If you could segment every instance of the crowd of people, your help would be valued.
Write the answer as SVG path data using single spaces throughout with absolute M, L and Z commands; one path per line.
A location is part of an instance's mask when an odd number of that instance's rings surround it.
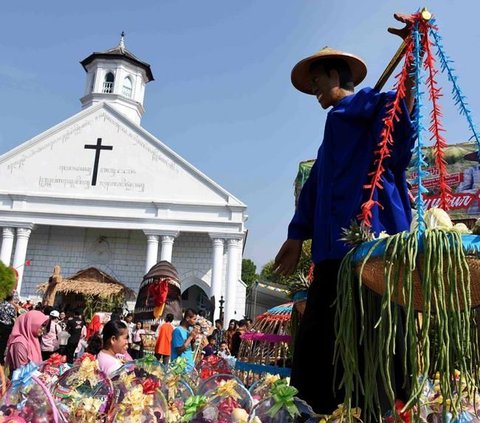
M 100 368 L 108 375 L 122 366 L 125 361 L 141 358 L 145 355 L 143 336 L 148 333 L 143 327 L 143 322 L 134 320 L 133 313 L 95 313 L 87 323 L 80 309 L 68 312 L 39 304 L 27 310 L 24 306 L 31 301 L 20 304 L 9 296 L 0 305 L 0 360 L 11 372 L 31 361 L 38 364 L 48 359 L 52 354 L 57 353 L 66 356 L 67 363 L 72 363 L 86 352 L 97 357 Z M 252 319 L 231 320 L 227 329 L 223 329 L 223 320 L 217 319 L 214 327 L 201 310 L 198 314 L 194 309 L 186 309 L 181 321 L 175 324 L 173 314 L 167 314 L 155 332 L 157 338 L 154 352 L 157 359 L 166 364 L 180 357 L 185 358 L 189 367 L 193 367 L 201 359 L 215 354 L 224 358 L 237 357 L 239 352 L 242 334 L 252 326 Z

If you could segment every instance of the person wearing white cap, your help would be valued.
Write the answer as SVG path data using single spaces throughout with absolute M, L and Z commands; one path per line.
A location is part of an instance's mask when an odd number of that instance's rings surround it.
M 299 197 L 297 208 L 288 228 L 288 237 L 275 258 L 275 270 L 286 277 L 295 271 L 301 254 L 303 241 L 312 238 L 312 260 L 315 264 L 314 279 L 309 289 L 306 309 L 296 336 L 291 378 L 291 384 L 299 390 L 299 396 L 310 404 L 317 413 L 329 414 L 344 400 L 341 393 L 334 394 L 342 376 L 342 369 L 338 367 L 335 380 L 333 362 L 335 342 L 335 307 L 331 307 L 337 296 L 337 277 L 341 261 L 350 247 L 341 241 L 343 228 L 350 227 L 352 220 L 356 220 L 369 194 L 365 189 L 374 168 L 375 152 L 381 139 L 386 113 L 395 96 L 394 92 L 384 93 L 372 88 L 364 88 L 355 93 L 354 88 L 366 77 L 367 69 L 363 60 L 352 54 L 326 47 L 296 64 L 292 71 L 291 80 L 295 88 L 316 98 L 323 109 L 331 108 L 327 115 L 323 140 L 315 163 Z M 410 117 L 414 103 L 411 76 L 406 76 L 405 97 L 400 101 L 398 117 L 392 134 L 395 144 L 383 165 L 385 169 L 381 181 L 383 189 L 377 190 L 374 200 L 382 205 L 373 208 L 371 218 L 372 230 L 377 234 L 382 231 L 392 234 L 409 229 L 412 214 L 405 175 L 414 143 L 415 129 Z M 404 38 L 408 36 L 410 23 L 405 15 L 395 15 L 396 19 L 407 24 L 405 28 L 388 30 Z M 321 348 L 313 348 L 313 339 L 321 339 Z
M 59 318 L 60 314 L 57 310 L 52 310 L 49 315 L 49 320 L 46 326 L 45 333 L 42 335 L 41 342 L 42 359 L 46 360 L 54 353 L 58 351 L 59 347 L 59 341 L 58 336 L 61 331 L 60 325 L 58 323 Z

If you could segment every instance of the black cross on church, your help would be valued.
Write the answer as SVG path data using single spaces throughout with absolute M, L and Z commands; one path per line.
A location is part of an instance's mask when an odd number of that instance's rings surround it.
M 92 149 L 96 150 L 95 155 L 93 172 L 92 179 L 92 186 L 96 185 L 98 170 L 99 161 L 100 155 L 101 150 L 113 150 L 113 146 L 102 146 L 102 138 L 98 138 L 97 140 L 97 144 L 95 145 L 85 145 L 84 148 L 87 149 Z

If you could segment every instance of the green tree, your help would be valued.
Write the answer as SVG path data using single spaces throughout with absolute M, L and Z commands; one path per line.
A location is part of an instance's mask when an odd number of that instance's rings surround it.
M 285 277 L 279 274 L 274 271 L 274 260 L 267 262 L 262 269 L 260 276 L 260 280 L 289 286 L 299 280 L 300 275 L 307 276 L 309 272 L 311 264 L 311 242 L 312 241 L 308 240 L 303 243 L 302 251 L 296 271 L 292 275 Z
M 243 259 L 242 262 L 242 271 L 241 276 L 243 281 L 247 286 L 248 289 L 258 278 L 258 276 L 256 272 L 256 266 L 254 262 L 250 259 Z
M 274 260 L 271 260 L 264 265 L 260 274 L 260 280 L 263 281 L 279 284 L 283 285 L 287 285 L 288 283 L 288 278 L 285 277 L 275 272 Z
M 0 260 L 0 301 L 6 298 L 10 294 L 12 293 L 16 283 L 16 276 L 14 271 L 12 268 L 8 267 L 2 262 Z

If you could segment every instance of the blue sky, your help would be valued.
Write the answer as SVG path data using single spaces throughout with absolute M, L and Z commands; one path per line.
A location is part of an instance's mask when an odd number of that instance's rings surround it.
M 460 84 L 469 101 L 474 117 L 480 113 L 480 98 L 477 79 L 480 33 L 478 0 L 459 0 L 425 1 L 421 4 L 408 0 L 287 0 L 157 0 L 104 2 L 88 0 L 73 2 L 51 0 L 42 2 L 32 1 L 2 3 L 0 17 L 0 153 L 3 153 L 78 112 L 86 76 L 79 62 L 94 51 L 102 51 L 117 45 L 121 31 L 126 31 L 126 47 L 144 61 L 150 63 L 156 80 L 147 86 L 142 126 L 206 174 L 248 205 L 248 236 L 245 257 L 253 259 L 259 269 L 276 254 L 286 235 L 286 228 L 294 210 L 293 183 L 300 160 L 314 158 L 321 142 L 325 115 L 314 98 L 297 92 L 290 83 L 290 71 L 297 61 L 327 45 L 354 53 L 364 58 L 369 67 L 367 78 L 361 86 L 374 85 L 386 64 L 400 44 L 399 38 L 387 33 L 386 28 L 397 24 L 393 17 L 395 11 L 410 13 L 425 5 L 435 14 L 446 51 L 455 62 Z M 458 116 L 452 104 L 449 85 L 444 81 L 444 121 L 449 143 L 461 142 L 470 136 L 465 121 Z

